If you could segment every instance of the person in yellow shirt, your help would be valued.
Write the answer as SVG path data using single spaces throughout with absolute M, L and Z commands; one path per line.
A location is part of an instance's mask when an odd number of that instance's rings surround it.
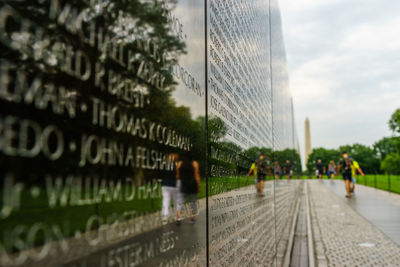
M 254 181 L 257 192 L 259 192 L 258 182 L 257 175 L 257 166 L 255 160 L 252 164 L 248 173 L 247 176 L 251 175 L 251 173 L 253 173 Z
M 257 170 L 257 181 L 258 187 L 257 185 L 258 192 L 260 197 L 263 197 L 264 195 L 263 193 L 264 183 L 266 179 L 266 175 L 268 170 L 267 165 L 267 164 L 264 159 L 265 159 L 264 155 L 260 153 L 259 157 L 256 162 Z
M 351 156 L 350 155 L 351 165 L 351 170 L 352 176 L 350 190 L 352 193 L 353 191 L 354 193 L 356 180 L 357 174 L 358 171 L 362 176 L 366 176 L 360 167 L 359 163 Z

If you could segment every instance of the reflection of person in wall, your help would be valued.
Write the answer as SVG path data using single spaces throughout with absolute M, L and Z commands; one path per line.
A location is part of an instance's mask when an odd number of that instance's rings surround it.
M 199 166 L 197 161 L 193 160 L 191 152 L 186 152 L 183 154 L 182 161 L 178 161 L 177 170 L 177 179 L 180 180 L 181 185 L 180 186 L 180 191 L 185 196 L 178 201 L 182 201 L 179 206 L 182 207 L 184 203 L 184 198 L 189 198 L 191 205 L 190 218 L 190 222 L 194 223 L 195 219 L 193 218 L 197 211 L 197 195 L 200 191 L 200 181 Z M 181 217 L 179 213 L 178 222 L 179 222 Z
M 291 179 L 293 174 L 292 166 L 290 160 L 286 160 L 286 163 L 284 167 L 284 174 L 288 177 L 286 178 Z
M 274 171 L 275 179 L 279 179 L 281 174 L 281 168 L 278 161 L 275 161 L 273 167 Z
M 258 181 L 257 172 L 256 159 L 252 164 L 248 173 L 247 176 L 251 175 L 251 173 L 253 173 L 254 181 L 257 192 L 259 192 Z
M 272 177 L 273 176 L 272 171 L 271 165 L 269 160 L 267 160 L 267 168 L 266 166 L 267 170 L 267 175 L 268 177 Z
M 162 218 L 163 224 L 167 223 L 170 213 L 170 209 L 171 199 L 173 200 L 173 204 L 176 211 L 178 212 L 178 198 L 177 200 L 178 194 L 177 185 L 176 170 L 178 158 L 178 154 L 169 154 L 168 159 L 169 171 L 166 171 L 161 184 L 162 186 L 162 197 L 163 195 L 162 204 Z
M 266 180 L 267 165 L 265 161 L 264 160 L 264 155 L 262 154 L 261 153 L 257 161 L 256 162 L 257 170 L 258 186 L 258 190 L 259 196 L 263 196 L 264 181 Z

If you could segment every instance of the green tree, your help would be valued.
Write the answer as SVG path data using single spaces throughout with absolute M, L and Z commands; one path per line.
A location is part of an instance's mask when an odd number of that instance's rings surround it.
M 251 160 L 254 161 L 258 158 L 261 153 L 265 154 L 261 151 L 262 149 L 258 147 L 252 147 L 250 148 L 245 151 L 244 150 L 244 155 Z
M 400 133 L 400 107 L 399 109 L 395 109 L 397 110 L 392 114 L 391 118 L 388 123 L 391 130 L 396 133 Z
M 392 137 L 386 146 L 386 152 L 389 152 L 385 156 L 380 158 L 384 160 L 382 160 L 380 166 L 382 171 L 400 173 L 400 137 Z M 392 115 L 388 123 L 391 130 L 395 133 L 400 133 L 400 108 L 398 108 Z
M 213 117 L 208 119 L 208 138 L 210 142 L 222 142 L 223 138 L 226 136 L 228 129 L 224 121 L 221 119 L 217 117 Z
M 373 147 L 374 153 L 378 159 L 383 160 L 385 159 L 386 155 L 400 151 L 399 147 L 400 143 L 400 137 L 384 137 L 378 141 L 374 143 Z
M 271 148 L 262 147 L 261 149 L 260 147 L 260 153 L 262 153 L 265 157 L 265 161 L 266 159 L 267 164 L 272 164 L 273 160 L 273 152 Z
M 340 155 L 340 151 L 334 149 L 316 148 L 315 148 L 309 156 L 306 165 L 308 171 L 312 173 L 314 172 L 318 160 L 319 158 L 327 169 L 328 166 L 330 161 L 332 160 L 337 164 L 340 159 L 341 153 Z
M 360 144 L 355 144 L 351 145 L 342 146 L 338 149 L 341 151 L 347 151 L 349 154 L 351 156 L 359 163 L 362 170 L 366 173 L 375 173 L 380 171 L 380 163 L 379 159 L 374 152 L 373 148 Z
M 398 153 L 391 153 L 387 155 L 386 155 L 385 159 L 381 162 L 381 169 L 386 172 L 396 173 L 400 173 L 400 154 Z

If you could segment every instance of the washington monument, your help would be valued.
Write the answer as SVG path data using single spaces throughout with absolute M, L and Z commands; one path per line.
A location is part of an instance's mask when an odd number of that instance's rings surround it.
M 306 117 L 305 124 L 305 163 L 307 163 L 309 155 L 312 153 L 311 139 L 310 128 L 310 122 L 308 118 L 309 117 Z

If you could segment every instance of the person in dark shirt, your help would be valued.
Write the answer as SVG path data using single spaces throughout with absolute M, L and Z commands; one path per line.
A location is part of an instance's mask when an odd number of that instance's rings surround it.
M 284 172 L 288 179 L 291 179 L 292 177 L 293 172 L 292 170 L 292 166 L 290 160 L 286 160 L 286 163 L 284 167 Z
M 185 198 L 189 198 L 191 205 L 190 218 L 190 222 L 193 223 L 195 222 L 194 216 L 197 214 L 197 195 L 200 191 L 200 178 L 199 165 L 197 161 L 193 160 L 192 153 L 190 152 L 184 152 L 182 161 L 179 161 L 177 167 L 177 179 L 181 182 L 180 191 L 184 196 L 184 198 L 180 198 L 182 202 L 179 206 L 182 207 L 184 203 L 183 203 Z M 178 223 L 181 219 L 179 212 Z
M 339 166 L 338 167 L 338 174 L 341 169 L 342 171 L 342 175 L 345 183 L 346 193 L 346 197 L 349 198 L 351 197 L 351 186 L 352 174 L 351 165 L 352 165 L 351 161 L 347 152 L 342 152 L 342 158 Z
M 321 159 L 318 159 L 316 167 L 316 169 L 318 173 L 317 178 L 322 179 L 322 177 L 325 172 L 325 168 L 323 164 Z
M 162 197 L 163 195 L 162 202 L 162 220 L 163 224 L 167 223 L 170 215 L 170 209 L 171 199 L 173 200 L 173 204 L 176 211 L 178 212 L 178 202 L 177 198 L 178 194 L 177 189 L 176 168 L 178 159 L 178 154 L 169 154 L 167 157 L 168 167 L 165 173 L 161 184 L 162 188 Z

